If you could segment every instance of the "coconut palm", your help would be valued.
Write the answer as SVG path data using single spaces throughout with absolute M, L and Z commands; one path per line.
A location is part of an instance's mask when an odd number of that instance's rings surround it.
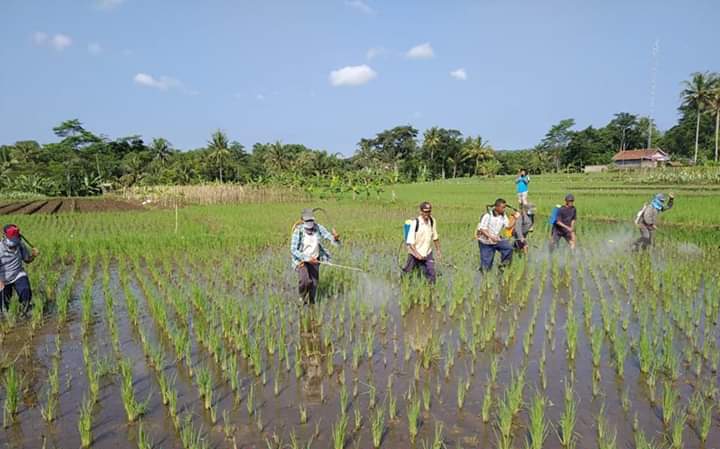
M 164 166 L 169 159 L 173 152 L 172 146 L 166 139 L 162 138 L 154 138 L 149 148 L 152 155 L 153 159 L 157 161 Z
M 719 152 L 720 116 L 720 75 L 715 75 L 713 78 L 713 84 L 707 104 L 709 112 L 715 115 L 715 151 L 714 158 L 715 162 L 718 162 Z
M 474 160 L 475 166 L 474 174 L 478 176 L 479 169 L 482 162 L 494 158 L 494 150 L 488 141 L 483 141 L 482 137 L 475 138 L 468 138 L 464 143 L 463 152 L 466 158 Z
M 682 92 L 683 103 L 683 107 L 695 110 L 697 115 L 696 122 L 695 148 L 693 161 L 697 163 L 699 144 L 699 136 L 701 115 L 706 107 L 711 94 L 713 83 L 712 77 L 706 72 L 702 73 L 697 72 L 692 75 L 692 80 L 683 82 L 685 87 Z
M 222 184 L 223 180 L 223 168 L 231 154 L 229 148 L 227 135 L 222 130 L 217 130 L 212 134 L 211 139 L 208 143 L 208 150 L 210 150 L 209 156 L 212 162 L 218 167 L 219 173 L 219 179 Z
M 430 155 L 429 159 L 428 164 L 431 174 L 434 174 L 435 157 L 435 153 L 438 148 L 442 142 L 442 137 L 440 129 L 437 127 L 433 127 L 425 131 L 424 136 L 423 146 L 429 151 Z

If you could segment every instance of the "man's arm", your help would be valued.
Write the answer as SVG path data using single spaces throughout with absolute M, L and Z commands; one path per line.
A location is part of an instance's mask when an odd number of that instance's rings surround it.
M 671 192 L 669 195 L 669 200 L 667 206 L 662 209 L 664 211 L 671 210 L 674 204 L 674 196 Z
M 298 247 L 300 242 L 300 233 L 296 229 L 293 233 L 291 241 L 291 253 L 295 259 L 306 261 L 307 259 Z
M 36 247 L 31 249 L 33 250 L 31 250 L 23 243 L 20 244 L 20 249 L 22 258 L 25 263 L 32 263 L 39 253 L 39 252 Z
M 332 244 L 336 246 L 340 244 L 340 237 L 334 227 L 330 233 L 323 225 L 318 225 L 319 231 L 322 238 L 328 241 Z

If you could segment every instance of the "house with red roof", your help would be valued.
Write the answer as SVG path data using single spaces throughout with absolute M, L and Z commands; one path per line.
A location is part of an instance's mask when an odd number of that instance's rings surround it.
M 670 156 L 660 148 L 653 148 L 651 149 L 645 149 L 627 150 L 621 151 L 614 155 L 612 159 L 615 167 L 618 168 L 625 168 L 629 169 L 634 168 L 654 168 L 664 166 L 670 164 Z

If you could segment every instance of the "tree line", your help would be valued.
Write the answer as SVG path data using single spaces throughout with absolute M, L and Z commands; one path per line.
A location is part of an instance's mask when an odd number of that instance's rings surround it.
M 194 184 L 208 182 L 281 185 L 338 194 L 345 192 L 369 195 L 380 192 L 384 184 L 482 175 L 513 174 L 524 168 L 533 173 L 581 170 L 585 165 L 607 164 L 618 150 L 652 147 L 661 147 L 675 158 L 695 163 L 718 161 L 718 139 L 720 128 L 720 74 L 694 73 L 690 80 L 684 82 L 677 124 L 663 132 L 648 118 L 624 112 L 615 114 L 604 127 L 576 129 L 574 119 L 565 119 L 554 125 L 534 148 L 510 151 L 497 150 L 482 136 L 464 136 L 460 130 L 433 127 L 421 133 L 410 125 L 397 126 L 360 140 L 353 155 L 349 157 L 309 148 L 301 144 L 273 143 L 255 143 L 249 150 L 220 130 L 213 133 L 204 147 L 184 151 L 173 146 L 167 139 L 159 137 L 147 142 L 137 135 L 110 139 L 87 130 L 78 119 L 64 121 L 53 129 L 58 141 L 44 144 L 33 141 L 21 141 L 0 147 L 0 188 L 4 193 L 17 192 L 51 195 L 90 196 L 109 190 L 140 185 Z

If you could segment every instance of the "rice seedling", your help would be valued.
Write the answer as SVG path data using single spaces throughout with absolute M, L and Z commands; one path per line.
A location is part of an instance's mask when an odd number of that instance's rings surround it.
M 3 378 L 3 384 L 5 392 L 5 399 L 3 405 L 3 426 L 6 427 L 14 422 L 15 416 L 17 413 L 22 391 L 22 379 L 18 375 L 14 366 L 10 366 L 6 371 Z
M 408 430 L 410 437 L 411 442 L 414 443 L 416 438 L 418 434 L 420 423 L 419 417 L 420 413 L 420 403 L 419 399 L 411 400 L 406 404 L 407 408 Z
M 246 405 L 248 416 L 252 417 L 255 411 L 254 402 L 255 391 L 254 393 L 254 384 L 251 384 L 247 394 Z
M 121 375 L 121 395 L 123 403 L 127 416 L 129 422 L 135 422 L 138 418 L 144 414 L 149 403 L 150 397 L 147 398 L 145 402 L 138 402 L 135 397 L 133 386 L 132 367 L 131 369 L 130 362 L 126 359 L 124 359 L 119 362 L 119 366 Z
M 683 449 L 683 435 L 687 418 L 685 411 L 680 411 L 675 414 L 675 418 L 672 424 L 671 429 L 670 443 L 672 449 Z
M 673 386 L 669 381 L 665 381 L 663 385 L 663 392 L 662 415 L 663 423 L 666 427 L 670 425 L 676 407 L 677 401 L 677 394 Z
M 302 403 L 298 405 L 298 409 L 300 421 L 301 424 L 306 424 L 308 421 L 308 414 L 307 407 L 303 404 Z
M 138 449 L 152 449 L 154 445 L 149 435 L 145 432 L 144 427 L 142 422 L 139 423 L 138 430 L 137 443 Z
M 713 411 L 714 405 L 710 404 L 708 405 L 703 405 L 700 412 L 699 429 L 699 436 L 702 443 L 705 444 L 709 435 L 710 430 L 712 425 L 713 415 Z
M 514 415 L 510 397 L 507 391 L 504 396 L 498 403 L 497 418 L 495 433 L 498 449 L 510 449 L 512 446 L 512 433 L 513 417 Z
M 458 378 L 457 391 L 457 406 L 459 410 L 462 410 L 465 401 L 465 397 L 466 391 L 464 383 L 462 382 L 462 378 Z
M 602 404 L 600 411 L 597 417 L 597 444 L 599 449 L 616 449 L 616 441 L 617 433 L 614 429 L 611 433 L 605 416 L 605 404 Z
M 488 383 L 485 389 L 485 393 L 483 397 L 482 408 L 481 414 L 483 423 L 488 423 L 490 419 L 490 414 L 492 406 L 492 387 L 490 383 Z
M 354 430 L 356 433 L 359 432 L 362 427 L 363 419 L 363 417 L 360 410 L 356 408 L 355 410 L 354 408 L 354 421 L 355 427 L 354 425 Z
M 384 414 L 384 410 L 385 409 L 381 408 L 376 409 L 372 418 L 371 430 L 372 432 L 373 447 L 377 449 L 380 447 L 385 430 Z
M 423 407 L 426 412 L 430 412 L 431 402 L 431 395 L 430 386 L 428 382 L 426 382 L 423 387 L 422 393 Z
M 602 351 L 602 347 L 604 336 L 603 330 L 598 327 L 592 329 L 591 338 L 592 363 L 595 368 L 600 366 Z
M 93 408 L 94 402 L 89 398 L 84 398 L 80 410 L 78 425 L 78 430 L 80 435 L 82 448 L 89 448 L 92 442 L 92 428 Z
M 529 416 L 528 437 L 526 443 L 526 449 L 541 449 L 545 440 L 548 435 L 548 424 L 545 418 L 545 409 L 547 402 L 546 398 L 540 392 L 536 392 L 528 412 Z
M 565 389 L 565 408 L 559 422 L 559 429 L 557 432 L 558 437 L 564 449 L 574 449 L 576 442 L 575 428 L 576 420 L 576 404 L 572 385 L 566 382 Z
M 333 449 L 343 449 L 345 445 L 346 441 L 347 423 L 347 417 L 344 413 L 332 427 L 332 431 Z
M 441 449 L 445 447 L 443 436 L 443 423 L 439 421 L 435 423 L 435 428 L 433 441 L 431 449 Z

